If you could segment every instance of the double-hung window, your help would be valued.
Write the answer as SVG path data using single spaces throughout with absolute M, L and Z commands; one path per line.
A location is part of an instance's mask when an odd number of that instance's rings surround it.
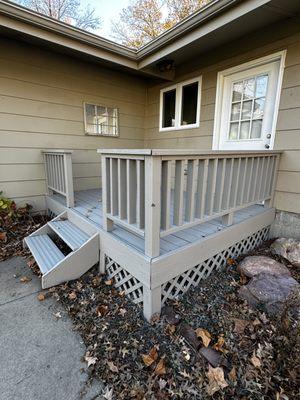
M 187 129 L 199 127 L 200 118 L 201 84 L 201 77 L 183 82 L 161 90 L 160 95 L 160 131 L 167 131 L 179 129 Z
M 84 104 L 85 126 L 85 130 L 86 134 L 94 135 L 113 136 L 118 136 L 118 109 L 101 105 L 97 105 L 86 103 Z

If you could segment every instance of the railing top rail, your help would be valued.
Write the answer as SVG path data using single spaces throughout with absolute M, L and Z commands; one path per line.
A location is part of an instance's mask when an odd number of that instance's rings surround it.
M 46 149 L 41 151 L 43 152 L 41 153 L 48 154 L 53 154 L 51 153 L 60 154 L 72 154 L 73 152 L 73 150 L 63 149 Z
M 228 150 L 223 151 L 215 150 L 201 150 L 197 151 L 188 149 L 182 149 L 178 150 L 174 149 L 99 149 L 96 151 L 100 154 L 113 155 L 133 155 L 172 156 L 218 156 L 229 155 L 227 156 L 236 155 L 265 155 L 280 154 L 284 152 L 281 150 Z

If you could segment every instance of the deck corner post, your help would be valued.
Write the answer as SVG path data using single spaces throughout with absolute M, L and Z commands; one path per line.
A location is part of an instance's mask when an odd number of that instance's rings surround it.
M 66 195 L 66 199 L 67 207 L 70 208 L 74 207 L 74 191 L 73 182 L 72 161 L 72 154 L 70 153 L 64 153 L 64 163 L 65 175 Z
M 114 226 L 113 222 L 110 218 L 109 219 L 107 214 L 109 214 L 110 210 L 110 169 L 109 167 L 110 159 L 103 154 L 101 156 L 101 163 L 102 169 L 101 173 L 102 177 L 102 201 L 103 223 L 103 229 L 107 231 L 112 231 Z
M 145 156 L 145 231 L 145 254 L 151 258 L 159 256 L 160 252 L 160 230 L 161 208 L 161 180 L 162 158 L 158 156 L 151 156 Z
M 143 312 L 145 319 L 149 322 L 154 314 L 160 314 L 161 312 L 161 285 L 155 288 L 151 289 L 148 287 L 144 285 L 143 288 Z
M 234 213 L 232 212 L 229 213 L 222 216 L 222 222 L 224 225 L 229 226 L 233 225 Z
M 106 270 L 105 259 L 105 254 L 103 250 L 101 251 L 100 249 L 99 264 L 99 273 L 100 275 L 104 275 Z

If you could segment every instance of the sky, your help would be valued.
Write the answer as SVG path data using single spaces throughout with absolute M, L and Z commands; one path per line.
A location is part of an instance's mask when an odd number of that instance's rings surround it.
M 129 5 L 130 0 L 81 0 L 82 8 L 89 4 L 95 9 L 102 22 L 100 29 L 92 32 L 96 33 L 96 34 L 107 38 L 112 39 L 111 34 L 111 20 L 118 17 L 121 10 Z

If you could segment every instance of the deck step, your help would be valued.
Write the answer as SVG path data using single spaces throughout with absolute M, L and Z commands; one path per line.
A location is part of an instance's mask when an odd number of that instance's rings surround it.
M 71 222 L 68 220 L 56 220 L 48 222 L 49 227 L 74 251 L 81 247 L 90 237 L 83 231 Z
M 30 236 L 24 239 L 27 245 L 38 265 L 43 275 L 50 270 L 57 264 L 65 258 L 65 256 L 54 243 L 49 236 L 45 234 L 45 235 Z

